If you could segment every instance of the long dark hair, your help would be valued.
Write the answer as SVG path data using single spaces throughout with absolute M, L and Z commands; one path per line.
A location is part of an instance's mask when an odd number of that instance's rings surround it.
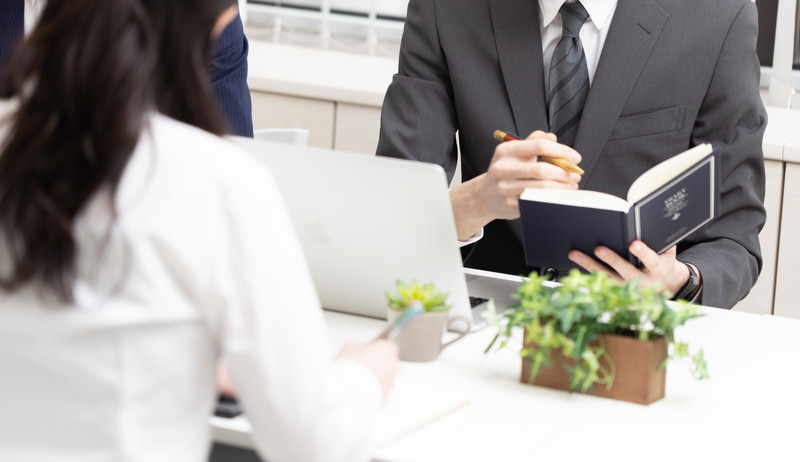
M 85 204 L 102 188 L 110 189 L 112 201 L 121 177 L 153 110 L 219 135 L 225 127 L 211 92 L 208 68 L 212 48 L 211 31 L 218 16 L 236 0 L 50 0 L 32 34 L 15 50 L 0 88 L 3 96 L 13 95 L 20 105 L 6 122 L 9 136 L 0 148 L 0 232 L 10 260 L 10 271 L 0 275 L 0 287 L 11 292 L 29 284 L 40 284 L 64 301 L 71 301 L 75 273 L 76 243 L 73 234 L 74 220 Z

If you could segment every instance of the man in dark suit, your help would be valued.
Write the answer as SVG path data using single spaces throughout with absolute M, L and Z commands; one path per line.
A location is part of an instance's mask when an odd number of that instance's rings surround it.
M 749 0 L 582 0 L 588 16 L 578 34 L 583 43 L 590 85 L 569 133 L 556 138 L 547 107 L 556 89 L 563 88 L 550 69 L 550 60 L 561 62 L 557 44 L 568 29 L 562 17 L 562 0 L 473 0 L 467 7 L 462 0 L 411 0 L 401 47 L 399 69 L 386 93 L 377 154 L 439 163 L 452 179 L 457 161 L 456 132 L 460 146 L 462 184 L 452 187 L 451 197 L 458 233 L 462 241 L 483 231 L 483 237 L 465 252 L 465 265 L 520 275 L 537 269 L 525 266 L 516 200 L 525 187 L 584 188 L 624 196 L 633 179 L 658 162 L 702 142 L 710 142 L 719 152 L 721 163 L 721 202 L 718 218 L 661 256 L 636 241 L 630 249 L 644 264 L 638 269 L 602 247 L 592 257 L 571 251 L 570 259 L 588 270 L 610 267 L 609 273 L 620 280 L 641 277 L 644 284 L 659 283 L 670 292 L 711 306 L 731 307 L 748 293 L 762 267 L 758 234 L 766 218 L 763 203 L 765 177 L 761 144 L 767 117 L 758 93 L 759 67 L 755 51 L 757 26 L 755 5 Z M 581 177 L 535 159 L 542 154 L 578 162 L 585 172 Z M 498 144 L 491 138 L 495 128 L 514 132 L 529 139 Z
M 211 82 L 221 110 L 228 122 L 231 134 L 252 137 L 253 132 L 251 98 L 247 84 L 247 60 L 249 48 L 241 19 L 237 17 L 224 30 L 215 43 L 215 50 L 210 73 Z M 2 75 L 4 67 L 14 47 L 24 34 L 25 0 L 2 0 L 0 10 L 0 75 Z

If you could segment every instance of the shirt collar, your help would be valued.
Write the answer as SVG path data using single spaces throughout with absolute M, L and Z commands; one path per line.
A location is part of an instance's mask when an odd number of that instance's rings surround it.
M 606 27 L 610 21 L 612 11 L 616 8 L 617 0 L 582 0 L 582 4 L 588 13 L 590 18 L 589 22 L 595 25 L 596 28 L 601 29 Z M 565 0 L 538 0 L 540 8 L 542 24 L 544 28 L 549 27 L 558 14 L 561 7 L 565 2 Z

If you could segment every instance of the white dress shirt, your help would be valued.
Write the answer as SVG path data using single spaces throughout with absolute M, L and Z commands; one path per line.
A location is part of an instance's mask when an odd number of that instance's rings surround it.
M 244 25 L 246 26 L 247 18 L 247 0 L 238 0 L 238 6 L 241 19 Z
M 592 82 L 617 4 L 617 0 L 582 0 L 581 3 L 589 15 L 589 18 L 580 31 L 580 38 L 585 54 L 590 82 Z M 549 74 L 550 62 L 556 46 L 561 37 L 562 31 L 562 22 L 559 11 L 565 0 L 539 0 L 540 12 L 540 28 L 542 40 L 545 87 L 549 95 Z
M 0 291 L 0 459 L 12 461 L 207 461 L 210 437 L 209 418 L 216 400 L 215 363 L 222 354 L 252 427 L 254 443 L 268 461 L 359 461 L 369 457 L 372 428 L 384 398 L 377 380 L 366 368 L 352 361 L 333 361 L 317 296 L 287 212 L 273 178 L 261 164 L 226 141 L 160 115 L 154 115 L 125 170 L 116 199 L 118 218 L 110 229 L 109 194 L 98 194 L 80 214 L 74 228 L 78 249 L 75 303 L 68 306 L 42 299 L 40 292 L 30 287 L 11 295 Z M 5 246 L 0 244 L 0 272 L 9 268 Z

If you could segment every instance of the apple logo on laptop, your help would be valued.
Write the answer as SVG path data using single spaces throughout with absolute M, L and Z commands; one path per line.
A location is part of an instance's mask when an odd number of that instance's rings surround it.
M 330 238 L 325 224 L 317 217 L 312 221 L 305 223 L 303 228 L 305 233 L 311 241 L 321 244 L 330 244 Z

